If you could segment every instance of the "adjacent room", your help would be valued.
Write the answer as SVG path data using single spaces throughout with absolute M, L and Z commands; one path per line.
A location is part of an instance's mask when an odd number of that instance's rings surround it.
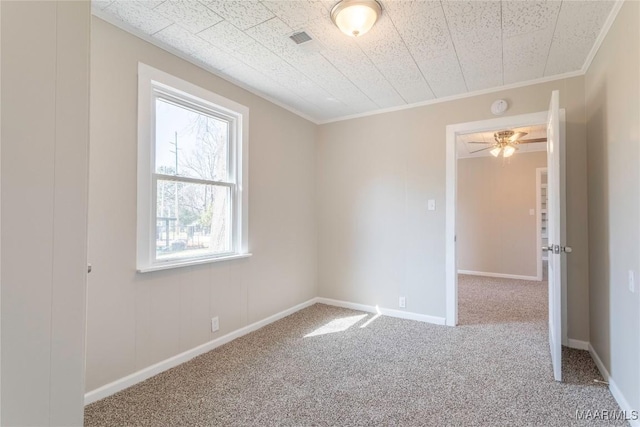
M 521 311 L 525 314 L 545 305 L 539 303 L 546 298 L 546 260 L 547 253 L 539 248 L 547 246 L 547 195 L 546 191 L 547 131 L 546 126 L 538 125 L 523 128 L 472 133 L 460 135 L 457 142 L 457 178 L 456 230 L 458 287 L 464 306 L 460 311 L 459 323 L 496 322 L 511 319 Z
M 629 0 L 412 0 L 131 0 L 0 1 L 0 426 L 478 425 L 495 426 L 640 425 L 640 172 L 640 2 Z

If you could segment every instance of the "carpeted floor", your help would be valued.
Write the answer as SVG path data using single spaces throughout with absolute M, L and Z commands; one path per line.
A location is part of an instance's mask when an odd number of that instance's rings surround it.
M 546 328 L 546 283 L 461 276 L 459 285 L 460 327 L 453 328 L 381 316 L 317 304 L 110 397 L 88 406 L 85 413 L 85 426 L 295 426 L 318 425 L 347 426 L 394 425 L 411 426 L 553 426 L 614 424 L 597 420 L 581 421 L 576 419 L 576 410 L 620 410 L 605 385 L 593 383 L 600 375 L 587 352 L 566 349 L 563 353 L 565 383 L 557 383 L 552 379 Z

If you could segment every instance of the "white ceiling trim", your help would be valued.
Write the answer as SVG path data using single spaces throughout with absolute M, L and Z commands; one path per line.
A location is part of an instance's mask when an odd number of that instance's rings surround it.
M 143 40 L 178 57 L 200 68 L 251 93 L 272 103 L 317 125 L 320 124 L 319 121 L 311 117 L 306 114 L 291 107 L 258 91 L 246 84 L 240 81 L 221 74 L 215 69 L 204 63 L 175 48 L 174 48 L 155 38 L 114 17 L 95 7 L 92 7 L 92 14 L 98 18 L 107 22 Z
M 625 0 L 616 0 L 614 5 L 601 30 L 585 61 L 581 70 L 584 75 L 587 72 L 600 47 L 614 22 Z
M 490 88 L 439 98 L 387 108 L 379 109 L 358 114 L 344 116 L 327 120 L 318 120 L 257 90 L 242 82 L 222 74 L 217 70 L 185 53 L 180 51 L 120 20 L 94 6 L 91 11 L 93 15 L 147 42 L 205 70 L 216 76 L 272 103 L 317 125 L 325 124 L 409 109 L 462 99 L 554 81 L 585 75 L 617 16 L 625 0 L 615 0 L 615 3 L 581 69 L 576 71 Z
M 468 92 L 461 94 L 440 98 L 404 105 L 352 115 L 342 117 L 319 122 L 318 124 L 325 124 L 380 114 L 436 104 L 488 94 L 508 90 L 569 78 L 584 75 L 584 71 L 579 70 L 558 75 L 549 76 L 502 86 Z

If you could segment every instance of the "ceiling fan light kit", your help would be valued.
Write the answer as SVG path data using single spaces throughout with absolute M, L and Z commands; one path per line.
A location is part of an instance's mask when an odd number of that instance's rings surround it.
M 331 19 L 342 32 L 352 37 L 358 37 L 368 32 L 376 22 L 382 13 L 382 8 L 379 2 L 375 0 L 342 0 L 333 7 L 331 11 Z
M 489 152 L 493 157 L 498 157 L 502 154 L 503 158 L 507 158 L 512 156 L 518 148 L 517 145 L 521 144 L 546 142 L 547 138 L 536 138 L 525 140 L 520 139 L 527 135 L 527 132 L 516 132 L 512 130 L 505 130 L 494 133 L 494 138 L 495 142 L 491 143 L 475 141 L 469 142 L 472 144 L 483 144 L 491 146 L 470 152 L 472 154 L 487 150 L 491 150 Z
M 503 157 L 506 158 L 507 158 L 514 154 L 514 153 L 516 149 L 513 145 L 508 145 L 504 147 L 503 152 Z

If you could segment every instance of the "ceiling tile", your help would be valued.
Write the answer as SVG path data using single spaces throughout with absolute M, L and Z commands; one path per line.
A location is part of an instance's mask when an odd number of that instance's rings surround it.
M 391 108 L 406 105 L 406 103 L 399 95 L 395 94 L 391 94 L 385 97 L 377 97 L 374 101 L 379 108 Z
M 309 22 L 305 25 L 304 30 L 309 32 L 312 37 L 320 42 L 325 49 L 330 51 L 348 49 L 355 49 L 361 52 L 354 38 L 346 36 L 334 25 L 328 17 L 324 17 Z
M 153 37 L 178 50 L 189 55 L 208 66 L 217 70 L 223 70 L 238 65 L 239 61 L 220 49 L 212 45 L 181 27 L 174 24 L 154 34 Z
M 169 26 L 154 34 L 153 37 L 182 52 L 188 54 L 192 54 L 202 49 L 207 49 L 211 46 L 208 43 L 194 35 L 182 27 L 175 24 Z
M 237 81 L 243 85 L 248 86 L 259 92 L 263 93 L 269 97 L 280 101 L 286 103 L 292 107 L 297 108 L 301 111 L 308 111 L 312 108 L 317 108 L 311 103 L 307 102 L 287 88 L 280 85 L 268 76 L 256 70 L 248 65 L 242 63 L 238 65 L 222 71 L 222 74 L 233 81 Z
M 409 53 L 405 44 L 395 28 L 391 20 L 387 15 L 382 15 L 376 26 L 376 31 L 372 31 L 361 37 L 355 39 L 357 43 L 367 57 L 375 63 L 382 63 L 392 61 L 400 55 L 405 55 Z
M 383 7 L 384 13 L 388 13 L 397 16 L 408 11 L 412 13 L 420 13 L 425 10 L 433 8 L 441 8 L 441 0 L 425 0 L 415 1 L 393 0 L 385 2 Z
M 198 33 L 198 36 L 215 46 L 228 52 L 235 52 L 247 46 L 255 43 L 252 37 L 243 32 L 227 21 L 222 21 Z
M 327 19 L 329 16 L 329 12 L 324 4 L 318 1 L 265 0 L 261 3 L 274 14 L 294 30 L 299 30 L 304 29 L 306 23 L 320 19 Z
M 473 1 L 471 2 L 444 2 L 443 6 L 447 19 L 466 85 L 470 91 L 503 85 L 501 21 L 500 17 L 501 3 L 496 1 Z
M 543 77 L 549 51 L 552 39 L 552 32 L 543 30 L 522 34 L 504 39 L 503 55 L 504 77 L 504 83 L 508 84 L 522 81 L 535 79 Z
M 570 1 L 511 0 L 495 1 L 382 0 L 383 16 L 369 33 L 359 38 L 346 37 L 331 21 L 329 12 L 338 0 L 147 0 L 129 1 L 93 0 L 93 10 L 116 23 L 123 22 L 225 75 L 231 80 L 250 87 L 255 91 L 319 119 L 325 119 L 360 113 L 519 82 L 580 69 L 593 45 L 613 5 L 612 0 Z M 307 31 L 314 41 L 298 46 L 289 39 L 290 34 L 301 30 Z
M 371 62 L 361 52 L 362 58 L 356 55 L 350 56 L 344 56 L 336 51 L 323 52 L 328 61 L 332 63 L 342 74 L 365 94 L 370 99 L 377 103 L 377 99 L 393 99 L 401 101 L 403 100 L 391 85 Z
M 297 69 L 318 85 L 328 91 L 332 96 L 345 102 L 356 103 L 364 103 L 371 102 L 369 98 L 352 83 L 338 70 L 322 56 L 318 56 L 296 64 Z
M 241 30 L 245 30 L 274 17 L 274 15 L 259 2 L 255 1 L 241 1 L 219 0 L 202 0 L 206 6 L 221 16 L 226 20 Z
M 322 55 L 336 68 L 341 71 L 344 76 L 345 70 L 352 71 L 356 68 L 360 67 L 363 72 L 374 68 L 374 72 L 378 72 L 375 69 L 373 64 L 369 58 L 355 45 L 344 46 L 340 49 L 328 49 L 322 52 Z
M 434 95 L 428 84 L 423 80 L 412 82 L 413 81 L 392 82 L 393 86 L 407 104 L 422 102 L 433 99 Z
M 397 30 L 413 55 L 422 58 L 431 58 L 438 57 L 453 50 L 453 46 L 443 10 L 439 2 L 422 1 L 416 2 L 408 2 L 403 1 L 390 3 L 389 15 Z
M 499 86 L 503 84 L 502 50 L 500 44 L 487 42 L 486 46 L 476 50 L 464 49 L 457 49 L 460 64 L 467 87 L 471 91 L 484 89 Z
M 293 30 L 279 18 L 274 18 L 251 28 L 246 31 L 252 38 L 288 62 L 294 62 L 302 60 L 309 57 L 318 56 L 317 51 L 310 49 L 310 44 L 302 45 L 297 45 L 294 41 L 289 38 L 293 33 Z
M 484 74 L 476 73 L 468 77 L 465 77 L 465 81 L 470 91 L 474 91 L 486 89 L 494 87 L 498 87 L 502 85 L 502 78 L 500 74 L 489 72 L 482 73 Z
M 241 62 L 226 52 L 214 46 L 209 46 L 193 53 L 193 56 L 197 59 L 203 62 L 209 66 L 217 70 L 225 70 L 232 67 L 238 66 Z
M 246 64 L 242 63 L 224 70 L 222 74 L 227 76 L 235 80 L 238 80 L 244 83 L 257 88 L 266 88 L 272 83 L 269 78 Z
M 171 25 L 172 21 L 164 17 L 146 6 L 144 2 L 124 1 L 114 1 L 104 10 L 130 25 L 147 34 L 153 34 L 158 31 Z
M 159 5 L 154 10 L 191 32 L 197 33 L 221 21 L 221 17 L 197 1 L 179 0 L 169 0 Z
M 243 62 L 265 73 L 271 73 L 282 69 L 287 64 L 278 56 L 262 45 L 255 41 L 242 47 L 235 52 L 241 58 Z
M 562 2 L 558 1 L 530 1 L 502 1 L 502 21 L 503 37 L 514 37 L 512 36 L 538 31 L 544 29 L 550 29 L 554 28 Z
M 377 68 L 408 104 L 432 99 L 434 95 L 419 69 L 409 55 L 406 60 L 392 61 L 380 64 L 376 64 Z
M 153 9 L 166 1 L 172 1 L 170 0 L 133 0 L 145 5 L 149 8 Z M 122 0 L 114 0 L 117 1 L 124 1 Z M 126 1 L 132 1 L 130 0 L 123 0 Z
M 276 17 L 261 23 L 247 30 L 246 32 L 257 41 L 263 44 L 267 43 L 276 46 L 296 46 L 295 43 L 288 38 L 293 32 L 292 28 L 279 18 Z
M 580 69 L 593 45 L 608 15 L 614 5 L 614 1 L 564 1 L 561 8 L 548 59 L 545 75 L 560 74 Z
M 456 55 L 453 52 L 444 56 L 430 59 L 419 59 L 417 62 L 431 89 L 436 97 L 443 97 L 460 94 L 466 92 L 467 90 L 463 75 Z
M 502 28 L 501 23 L 501 3 L 498 1 L 454 1 L 442 3 L 449 27 L 454 44 L 457 50 L 464 49 L 462 50 L 473 51 L 477 49 L 486 49 L 487 44 L 499 47 L 500 45 Z

